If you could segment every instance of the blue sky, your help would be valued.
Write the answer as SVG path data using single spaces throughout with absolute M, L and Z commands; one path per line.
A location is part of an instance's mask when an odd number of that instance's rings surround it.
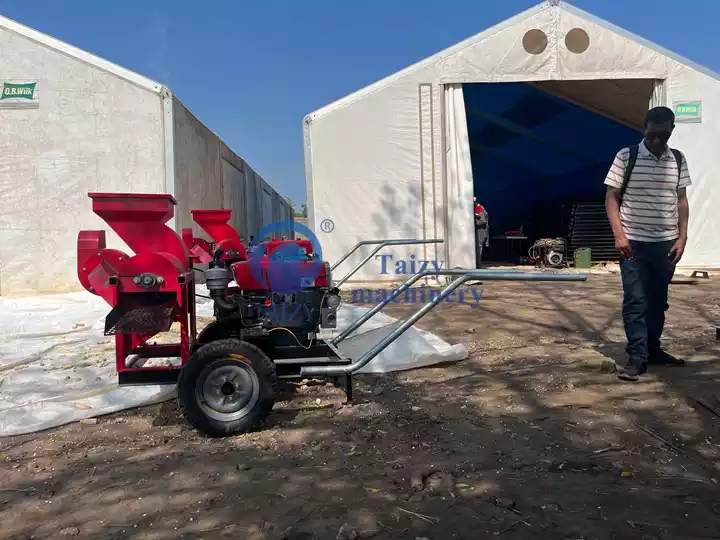
M 538 3 L 533 0 L 365 0 L 357 3 L 335 0 L 122 0 L 0 0 L 1 14 L 168 85 L 187 106 L 282 194 L 292 197 L 297 204 L 305 200 L 301 120 L 309 112 L 453 44 Z M 720 3 L 716 0 L 658 0 L 651 2 L 632 0 L 576 0 L 570 3 L 720 72 L 720 33 L 716 22 L 720 19 Z M 206 92 L 208 84 L 225 89 L 222 94 Z

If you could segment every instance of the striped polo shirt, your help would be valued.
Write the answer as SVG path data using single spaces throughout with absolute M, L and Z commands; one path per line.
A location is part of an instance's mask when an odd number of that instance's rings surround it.
M 681 171 L 678 176 L 677 162 L 674 155 L 668 146 L 659 160 L 648 150 L 643 141 L 639 145 L 637 159 L 626 188 L 620 210 L 621 223 L 627 238 L 631 240 L 651 242 L 673 240 L 679 236 L 678 217 L 678 190 L 690 186 L 691 181 L 686 159 L 683 154 Z M 630 154 L 629 148 L 624 148 L 618 152 L 606 177 L 605 184 L 618 189 L 622 188 L 626 168 Z

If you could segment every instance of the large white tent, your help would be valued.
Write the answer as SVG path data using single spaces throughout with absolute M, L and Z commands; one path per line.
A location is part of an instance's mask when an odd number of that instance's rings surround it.
M 109 247 L 130 250 L 93 211 L 87 192 L 166 193 L 174 195 L 178 203 L 173 224 L 177 231 L 190 226 L 199 237 L 205 234 L 191 221 L 190 209 L 232 208 L 232 223 L 246 241 L 268 223 L 293 220 L 289 203 L 182 104 L 165 86 L 0 15 L 0 296 L 13 296 L 81 290 L 76 267 L 76 239 L 80 229 L 106 229 Z
M 624 30 L 564 2 L 552 0 L 532 8 L 473 37 L 306 116 L 304 128 L 309 227 L 319 235 L 325 260 L 336 260 L 359 240 L 374 238 L 443 238 L 443 245 L 385 248 L 354 277 L 359 281 L 395 281 L 411 268 L 410 260 L 433 260 L 444 266 L 474 267 L 473 196 L 484 170 L 494 178 L 485 180 L 486 196 L 498 204 L 508 199 L 521 208 L 525 198 L 571 185 L 574 171 L 591 170 L 593 190 L 603 190 L 602 178 L 619 148 L 640 141 L 644 114 L 649 106 L 666 105 L 676 109 L 677 126 L 670 145 L 685 152 L 693 180 L 689 193 L 691 214 L 684 266 L 710 269 L 720 267 L 720 253 L 714 249 L 720 228 L 719 191 L 712 187 L 720 172 L 715 147 L 720 134 L 720 76 Z M 361 252 L 336 270 L 341 275 L 362 256 Z

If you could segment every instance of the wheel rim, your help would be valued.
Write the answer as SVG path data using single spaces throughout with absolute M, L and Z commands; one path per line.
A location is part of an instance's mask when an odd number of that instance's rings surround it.
M 208 366 L 198 379 L 196 385 L 196 396 L 202 410 L 211 418 L 226 422 L 236 420 L 243 417 L 251 411 L 259 399 L 259 382 L 256 374 L 251 367 L 243 363 L 234 363 L 217 366 Z

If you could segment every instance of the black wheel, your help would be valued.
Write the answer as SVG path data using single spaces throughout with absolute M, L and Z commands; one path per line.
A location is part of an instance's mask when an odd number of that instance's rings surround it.
M 273 408 L 277 384 L 275 364 L 260 349 L 249 343 L 236 339 L 224 339 L 203 345 L 196 350 L 182 370 L 178 382 L 178 398 L 180 407 L 189 423 L 199 431 L 207 435 L 218 437 L 241 434 L 250 431 L 264 420 Z

